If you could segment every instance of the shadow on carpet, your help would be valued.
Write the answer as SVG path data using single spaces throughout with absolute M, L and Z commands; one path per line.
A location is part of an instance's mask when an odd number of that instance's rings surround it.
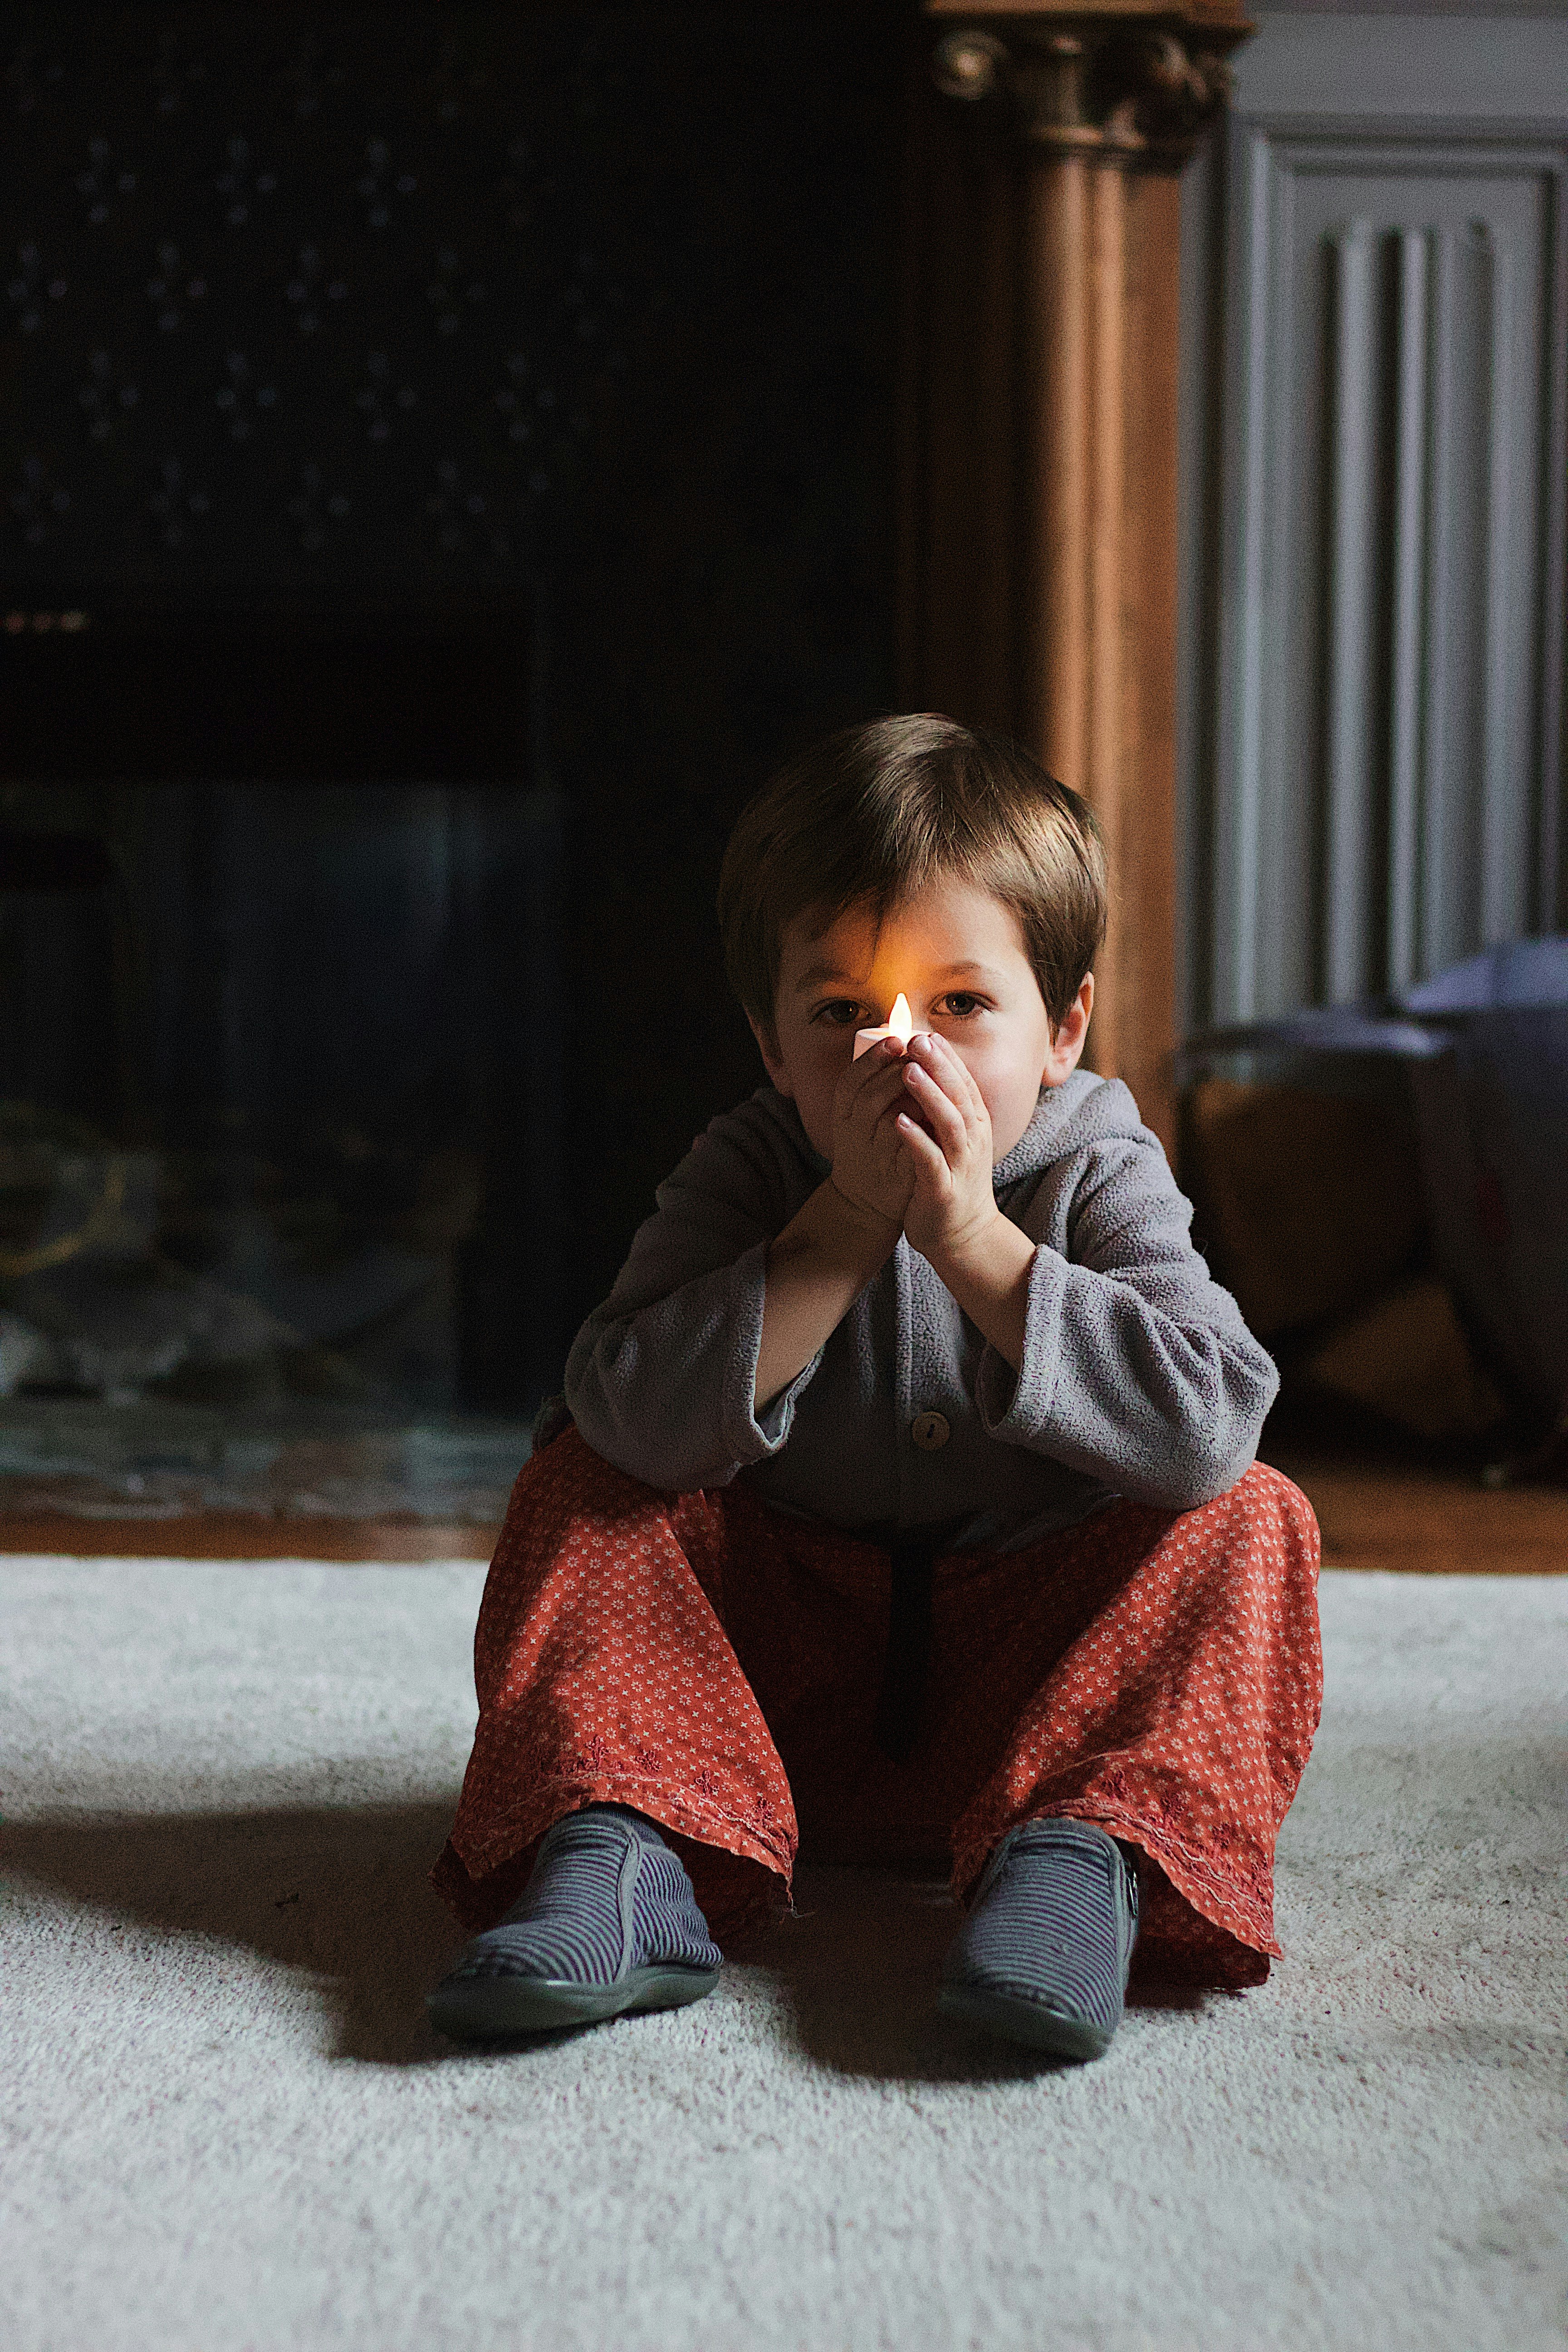
M 440 2053 L 423 2015 L 423 1991 L 447 1966 L 464 1937 L 423 1882 L 451 1823 L 451 1802 L 416 1805 L 281 1809 L 13 1827 L 5 1838 L 9 1867 L 57 1889 L 77 1902 L 167 1935 L 208 1937 L 243 1947 L 316 1979 L 335 2031 L 335 2057 L 393 2065 L 429 2063 Z
M 97 1913 L 162 1934 L 241 1947 L 314 1979 L 330 2023 L 334 2059 L 386 2066 L 429 2066 L 462 2054 L 428 2029 L 422 1997 L 459 1950 L 465 1937 L 425 1883 L 452 1819 L 450 1802 L 409 1805 L 272 1809 L 7 1828 L 7 1866 Z M 960 1917 L 944 1883 L 924 1875 L 815 1864 L 796 1874 L 796 1912 L 726 1969 L 724 1994 L 767 2006 L 808 2060 L 842 2077 L 931 2083 L 1015 2080 L 1056 2071 L 1052 2061 L 956 2026 L 938 2016 L 933 2002 L 942 1959 Z M 1196 2010 L 1204 1998 L 1187 1986 L 1136 1985 L 1134 2006 Z M 498 2058 L 563 2038 L 551 2034 L 496 2047 Z M 597 2032 L 635 2032 L 639 2021 L 629 2020 Z
M 787 2000 L 802 2053 L 837 2074 L 889 2082 L 924 2083 L 1006 2081 L 1072 2071 L 1042 2055 L 956 2025 L 937 2013 L 934 2003 L 941 1965 L 962 1916 L 943 1881 L 910 1873 L 803 1864 L 795 1880 L 796 1916 L 784 1921 L 733 1972 L 743 1979 L 752 1968 L 776 1980 Z M 1131 1998 L 1134 2006 L 1198 2011 L 1206 1996 L 1188 1985 L 1137 1984 Z

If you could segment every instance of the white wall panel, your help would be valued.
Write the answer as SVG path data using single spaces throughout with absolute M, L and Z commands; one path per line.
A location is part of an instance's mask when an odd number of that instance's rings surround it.
M 1237 103 L 1208 185 L 1218 215 L 1213 290 L 1218 341 L 1205 385 L 1199 337 L 1187 389 L 1214 419 L 1209 461 L 1189 467 L 1189 513 L 1205 496 L 1220 518 L 1205 599 L 1190 614 L 1188 761 L 1192 820 L 1206 835 L 1192 867 L 1192 1010 L 1197 1020 L 1246 1018 L 1398 988 L 1481 946 L 1561 922 L 1564 299 L 1564 195 L 1568 184 L 1568 26 L 1300 16 L 1267 25 L 1242 58 Z

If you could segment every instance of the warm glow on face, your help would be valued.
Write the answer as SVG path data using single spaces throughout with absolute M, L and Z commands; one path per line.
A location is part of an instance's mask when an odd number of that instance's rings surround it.
M 897 1038 L 901 1055 L 912 1034 L 939 1035 L 965 1065 L 990 1115 L 994 1159 L 1003 1159 L 1024 1133 L 1034 1113 L 1041 1085 L 1058 1085 L 1077 1064 L 1088 1003 L 1056 1040 L 1016 913 L 979 886 L 942 875 L 911 899 L 884 912 L 869 905 L 852 905 L 823 930 L 803 917 L 784 928 L 773 1032 L 756 1029 L 767 1069 L 778 1091 L 795 1103 L 812 1148 L 829 1161 L 834 1154 L 835 1093 L 856 1056 L 883 1035 Z

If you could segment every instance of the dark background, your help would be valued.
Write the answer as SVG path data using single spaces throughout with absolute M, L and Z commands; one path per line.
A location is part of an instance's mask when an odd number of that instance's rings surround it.
M 175 5 L 163 5 L 0 9 L 7 122 L 0 152 L 0 247 L 8 275 L 0 372 L 0 676 L 10 883 L 0 913 L 11 1058 L 2 1086 L 131 1143 L 243 1150 L 321 1172 L 323 1102 L 351 1083 L 361 1157 L 479 1152 L 485 1197 L 465 1251 L 466 1402 L 523 1405 L 614 1273 L 656 1182 L 710 1115 L 759 1081 L 752 1045 L 722 983 L 711 899 L 727 826 L 774 761 L 826 728 L 891 705 L 894 309 L 903 9 L 889 5 L 565 8 Z M 89 1002 L 37 983 L 42 940 L 66 945 Z M 144 982 L 163 973 L 156 1036 Z

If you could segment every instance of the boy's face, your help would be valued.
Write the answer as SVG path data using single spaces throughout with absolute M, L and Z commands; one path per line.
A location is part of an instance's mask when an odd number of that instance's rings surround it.
M 1073 1009 L 1054 1034 L 1015 913 L 987 892 L 957 877 L 940 877 L 879 925 L 868 907 L 852 907 L 819 935 L 799 919 L 784 932 L 773 1041 L 752 1023 L 770 1077 L 779 1092 L 795 1102 L 813 1148 L 831 1159 L 835 1089 L 853 1056 L 857 1031 L 884 1024 L 900 992 L 908 999 L 916 1033 L 936 1032 L 962 1056 L 984 1101 L 993 1129 L 993 1160 L 1001 1160 L 1025 1133 L 1042 1087 L 1060 1084 L 1079 1061 L 1092 1001 L 1092 977 L 1086 978 Z

